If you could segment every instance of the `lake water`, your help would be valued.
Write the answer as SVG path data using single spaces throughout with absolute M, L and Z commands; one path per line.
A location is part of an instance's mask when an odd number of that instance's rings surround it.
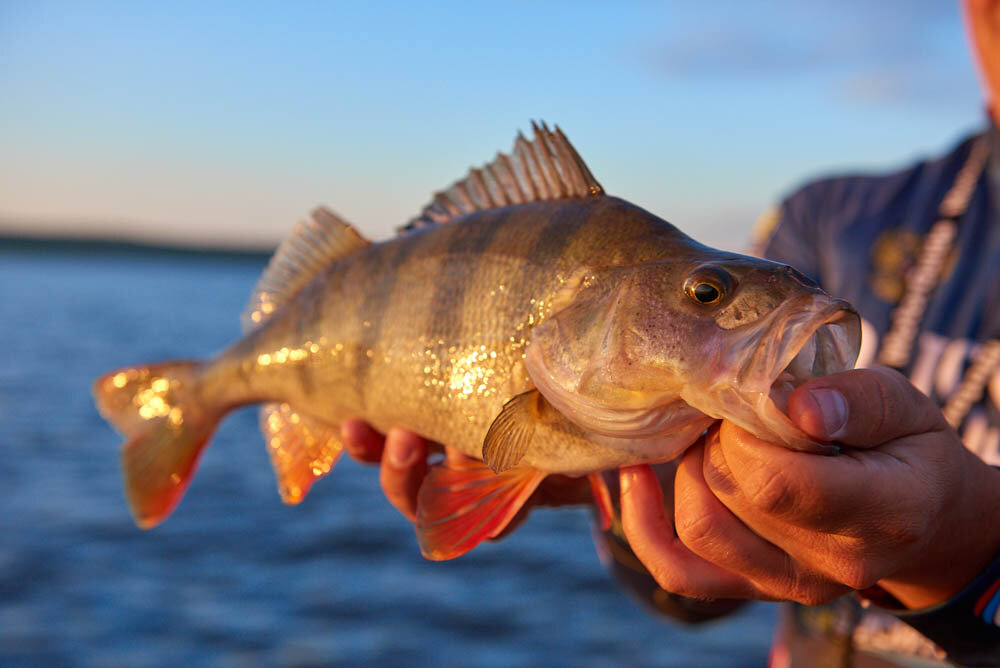
M 760 666 L 765 663 L 775 608 L 758 603 L 718 622 L 690 628 L 649 615 L 622 594 L 600 565 L 591 542 L 588 515 L 584 510 L 541 510 L 507 540 L 483 545 L 458 560 L 435 564 L 420 557 L 411 528 L 380 495 L 376 471 L 344 458 L 298 507 L 281 504 L 253 410 L 232 414 L 220 427 L 183 502 L 166 524 L 146 533 L 133 526 L 122 496 L 118 459 L 119 438 L 94 410 L 89 386 L 99 374 L 129 363 L 212 354 L 239 335 L 238 318 L 266 257 L 125 251 L 87 247 L 30 245 L 0 242 L 0 453 L 0 666 L 354 666 Z

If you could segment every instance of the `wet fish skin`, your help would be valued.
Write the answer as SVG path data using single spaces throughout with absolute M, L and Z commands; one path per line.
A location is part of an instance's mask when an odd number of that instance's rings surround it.
M 781 265 L 706 248 L 655 216 L 617 198 L 603 197 L 581 202 L 541 202 L 472 214 L 459 223 L 426 229 L 368 248 L 339 262 L 273 318 L 204 371 L 205 395 L 226 396 L 230 405 L 284 401 L 307 414 L 334 423 L 360 415 L 382 431 L 399 424 L 479 459 L 485 434 L 506 400 L 535 386 L 523 362 L 533 332 L 561 301 L 599 299 L 627 287 L 627 301 L 615 314 L 617 350 L 577 329 L 558 344 L 586 359 L 606 362 L 576 392 L 609 401 L 609 391 L 622 395 L 614 409 L 641 407 L 672 391 L 667 381 L 705 372 L 719 342 L 715 318 L 681 291 L 686 276 L 696 267 L 708 264 L 726 268 L 743 287 L 720 313 L 720 319 L 752 321 L 796 294 L 821 294 L 817 287 L 775 278 L 788 274 Z M 534 450 L 524 464 L 547 472 L 572 474 L 676 456 L 671 446 L 662 452 L 626 452 L 618 442 L 606 445 L 581 430 L 573 444 L 559 443 L 558 454 Z M 563 294 L 582 274 L 589 283 L 573 296 Z M 608 328 L 599 311 L 586 321 L 600 332 Z
M 270 320 L 203 370 L 204 395 L 222 397 L 230 406 L 282 401 L 330 423 L 360 415 L 382 431 L 399 424 L 479 458 L 484 435 L 507 399 L 534 387 L 523 363 L 532 330 L 548 317 L 557 298 L 585 267 L 594 286 L 615 269 L 660 260 L 688 240 L 673 227 L 621 199 L 604 197 L 582 202 L 541 202 L 472 214 L 458 224 L 428 228 L 367 248 L 338 262 Z M 536 461 L 528 465 L 546 464 L 549 472 L 578 472 L 572 453 L 564 453 L 565 462 Z M 587 445 L 580 458 L 592 459 Z M 679 258 L 680 272 L 690 260 Z
M 858 345 L 857 314 L 787 266 L 702 246 L 665 221 L 624 200 L 604 195 L 587 171 L 575 174 L 578 196 L 568 197 L 552 185 L 557 175 L 551 166 L 545 180 L 534 173 L 536 195 L 548 186 L 551 198 L 497 206 L 497 183 L 456 187 L 461 196 L 434 200 L 442 210 L 458 200 L 471 207 L 453 222 L 423 227 L 379 244 L 368 244 L 343 222 L 295 234 L 280 250 L 258 288 L 250 332 L 213 360 L 118 369 L 94 383 L 99 408 L 129 439 L 122 453 L 129 504 L 141 527 L 160 523 L 180 500 L 212 430 L 225 413 L 240 405 L 263 403 L 262 424 L 285 502 L 300 502 L 314 480 L 330 470 L 339 455 L 338 426 L 345 418 L 362 417 L 382 431 L 398 424 L 490 464 L 496 470 L 433 470 L 420 495 L 426 510 L 417 528 L 425 555 L 448 559 L 501 529 L 546 473 L 586 475 L 628 464 L 666 461 L 679 455 L 715 420 L 725 417 L 763 437 L 799 448 L 820 450 L 781 413 L 781 396 L 808 377 L 851 367 Z M 498 489 L 502 503 L 478 529 L 455 530 L 456 514 L 485 511 L 482 500 Z M 718 289 L 719 300 L 702 304 L 693 290 L 705 283 Z M 576 156 L 568 142 L 537 162 Z M 327 258 L 310 250 L 310 243 L 327 244 Z M 530 188 L 507 184 L 508 199 Z M 472 487 L 490 494 L 469 500 Z

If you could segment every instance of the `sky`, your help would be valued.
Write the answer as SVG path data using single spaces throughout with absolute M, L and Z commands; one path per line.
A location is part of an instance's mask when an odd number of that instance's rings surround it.
M 376 240 L 417 214 L 431 195 L 511 146 L 515 133 L 537 118 L 562 127 L 606 190 L 660 215 L 701 241 L 726 248 L 742 248 L 755 218 L 810 178 L 848 170 L 886 170 L 941 151 L 985 123 L 980 85 L 966 45 L 959 7 L 948 0 L 846 0 L 730 2 L 342 2 L 67 2 L 0 0 L 0 232 L 127 238 L 206 246 L 271 247 L 318 203 L 329 206 Z

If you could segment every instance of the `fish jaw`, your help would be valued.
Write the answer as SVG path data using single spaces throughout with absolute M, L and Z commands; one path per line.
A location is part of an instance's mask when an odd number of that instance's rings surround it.
M 591 273 L 595 276 L 589 289 L 567 291 L 554 303 L 564 307 L 534 329 L 524 357 L 525 369 L 537 389 L 560 412 L 588 433 L 615 438 L 648 439 L 668 434 L 704 417 L 703 413 L 680 400 L 683 378 L 672 366 L 666 369 L 656 363 L 656 355 L 670 357 L 671 350 L 660 350 L 648 340 L 646 314 L 659 311 L 660 304 L 649 302 L 647 286 L 662 283 L 664 262 L 640 267 L 626 267 Z
M 706 386 L 688 385 L 681 395 L 688 404 L 713 417 L 728 419 L 765 440 L 781 443 L 794 449 L 832 454 L 837 448 L 816 442 L 786 416 L 790 394 L 798 387 L 811 379 L 848 370 L 854 367 L 860 348 L 860 317 L 848 302 L 821 294 L 807 294 L 789 300 L 763 320 L 748 326 L 749 330 L 728 345 L 720 369 L 734 369 L 733 373 L 721 375 Z

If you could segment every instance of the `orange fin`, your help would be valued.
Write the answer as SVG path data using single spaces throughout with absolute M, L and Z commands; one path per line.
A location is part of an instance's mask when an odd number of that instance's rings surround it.
M 337 462 L 342 451 L 338 427 L 299 412 L 286 403 L 265 404 L 260 410 L 260 427 L 265 437 L 283 503 L 294 505 L 303 500 L 314 482 L 329 472 Z
M 226 408 L 203 405 L 199 390 L 198 363 L 193 361 L 179 361 L 120 369 L 104 375 L 94 383 L 94 394 L 100 413 L 129 438 L 120 453 L 127 501 L 137 524 L 143 528 L 151 528 L 164 520 L 179 502 L 190 482 L 201 454 Z
M 601 521 L 601 525 L 602 531 L 610 530 L 614 513 L 610 492 L 601 472 L 596 472 L 588 475 L 588 479 L 595 502 Z
M 516 468 L 497 474 L 480 461 L 447 461 L 432 468 L 420 489 L 418 497 L 416 531 L 422 554 L 428 559 L 437 561 L 452 559 L 466 553 L 487 538 L 495 537 L 507 526 L 547 474 L 532 468 Z
M 180 501 L 191 481 L 199 459 L 215 426 L 215 422 L 193 422 L 175 424 L 168 418 L 157 418 L 152 420 L 148 431 L 132 438 L 123 446 L 121 457 L 126 497 L 131 512 L 137 525 L 144 530 L 154 527 L 167 518 Z

